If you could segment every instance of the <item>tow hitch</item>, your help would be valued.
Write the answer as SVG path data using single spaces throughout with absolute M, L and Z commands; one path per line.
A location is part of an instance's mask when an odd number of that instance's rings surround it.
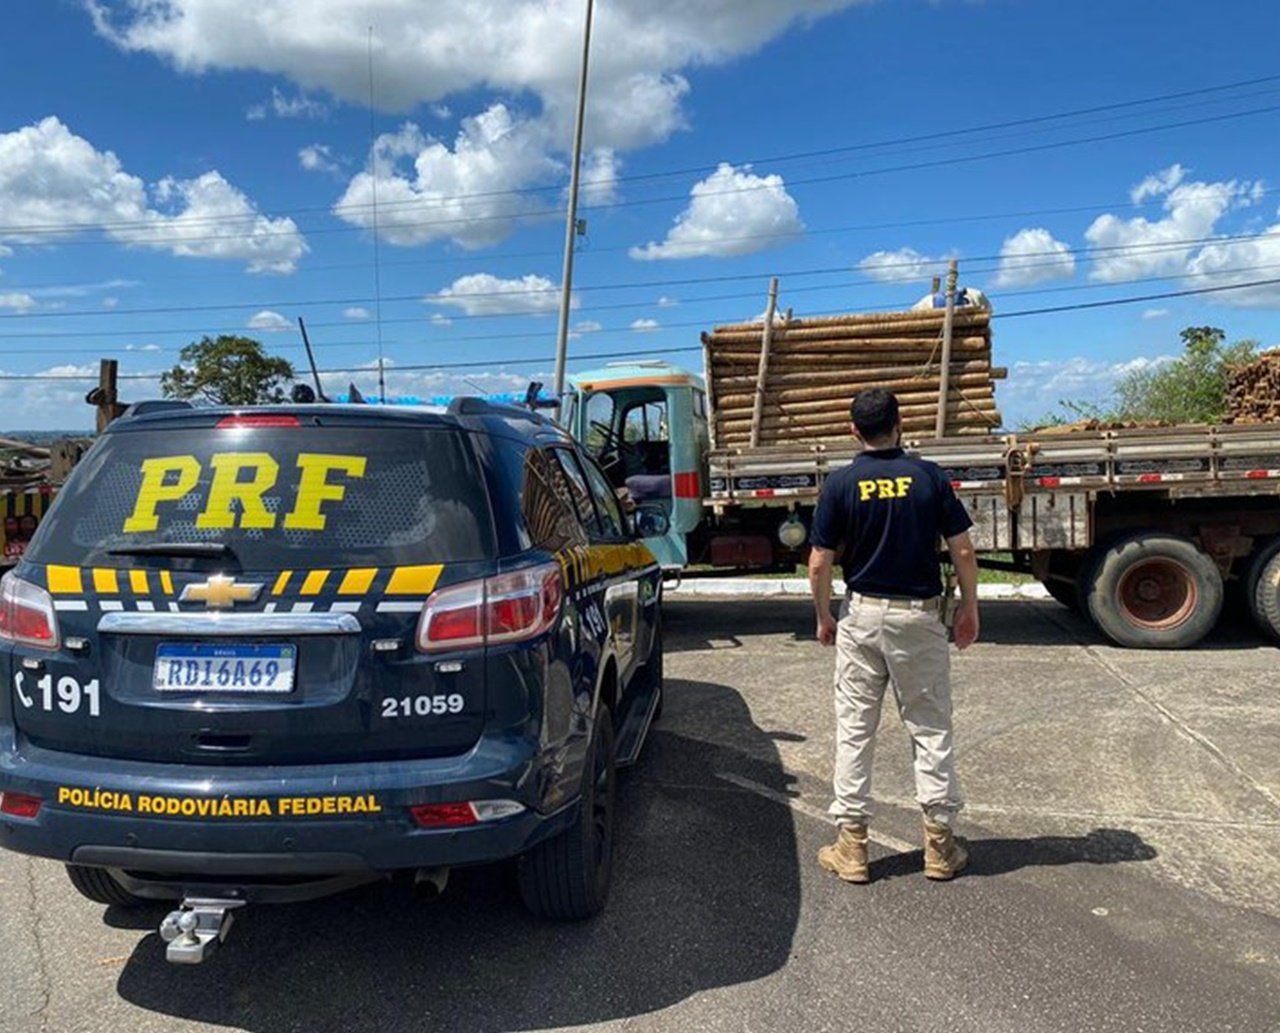
M 198 964 L 206 960 L 226 938 L 232 925 L 233 911 L 245 905 L 244 900 L 208 898 L 185 898 L 179 909 L 168 914 L 159 926 L 159 934 L 166 943 L 166 961 L 179 964 Z

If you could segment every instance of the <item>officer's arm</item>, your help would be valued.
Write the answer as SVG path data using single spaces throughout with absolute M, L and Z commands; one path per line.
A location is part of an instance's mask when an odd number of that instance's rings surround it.
M 818 639 L 825 645 L 834 643 L 835 623 L 831 614 L 831 589 L 835 552 L 829 549 L 813 546 L 810 552 L 808 568 L 810 584 L 815 606 Z
M 949 553 L 956 572 L 961 592 L 961 606 L 955 621 L 955 640 L 958 647 L 963 650 L 977 640 L 979 632 L 978 601 L 978 568 L 976 554 L 969 533 L 966 531 L 946 539 Z

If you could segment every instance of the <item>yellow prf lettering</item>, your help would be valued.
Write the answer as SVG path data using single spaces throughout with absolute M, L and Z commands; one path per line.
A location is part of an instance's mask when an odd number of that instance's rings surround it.
M 296 462 L 301 472 L 297 496 L 293 510 L 285 516 L 284 529 L 320 531 L 326 528 L 326 516 L 321 511 L 321 503 L 328 501 L 340 501 L 345 497 L 346 485 L 328 483 L 328 476 L 331 471 L 339 471 L 350 477 L 364 477 L 367 461 L 363 456 L 300 453 Z
M 160 523 L 156 511 L 157 505 L 162 502 L 174 502 L 184 497 L 196 486 L 200 475 L 200 464 L 194 456 L 187 455 L 150 458 L 141 463 L 142 481 L 133 513 L 123 523 L 123 532 L 128 533 L 155 531 Z M 169 475 L 176 475 L 171 483 L 165 483 Z
M 278 463 L 268 454 L 259 452 L 213 454 L 209 461 L 214 471 L 205 510 L 196 517 L 195 526 L 201 529 L 229 529 L 235 527 L 236 514 L 232 507 L 233 500 L 239 500 L 241 508 L 240 528 L 249 529 L 270 529 L 275 526 L 276 516 L 265 508 L 261 498 L 276 482 L 279 469 Z M 253 475 L 250 481 L 240 481 L 241 470 L 250 469 Z
M 878 479 L 858 482 L 860 501 L 865 502 L 872 499 L 889 500 L 896 498 L 904 498 L 908 496 L 913 480 L 912 476 L 905 476 L 892 479 Z

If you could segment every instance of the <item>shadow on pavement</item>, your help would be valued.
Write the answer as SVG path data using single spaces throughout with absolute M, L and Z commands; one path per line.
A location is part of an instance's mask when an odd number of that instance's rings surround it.
M 1026 868 L 1078 864 L 1112 864 L 1149 861 L 1157 858 L 1157 851 L 1137 834 L 1125 829 L 1098 828 L 1083 836 L 1047 836 L 1016 839 L 966 839 L 970 853 L 970 862 L 961 877 L 1003 875 Z M 920 875 L 923 863 L 921 851 L 895 855 L 874 860 L 870 866 L 872 879 Z
M 246 908 L 224 948 L 195 972 L 166 964 L 158 935 L 143 938 L 118 979 L 118 993 L 133 1004 L 173 1017 L 265 1033 L 294 1029 L 379 1033 L 401 1030 L 497 1031 L 582 1025 L 648 1014 L 703 991 L 760 979 L 786 964 L 798 920 L 800 887 L 792 813 L 786 808 L 763 806 L 752 795 L 727 791 L 717 774 L 729 770 L 783 793 L 789 785 L 771 738 L 754 725 L 740 695 L 724 686 L 668 679 L 673 696 L 712 704 L 733 748 L 680 736 L 661 723 L 653 730 L 640 763 L 620 777 L 617 854 L 611 898 L 603 916 L 583 924 L 545 924 L 526 916 L 517 897 L 511 864 L 456 872 L 446 896 L 434 905 L 417 904 L 396 886 L 380 885 L 304 906 Z

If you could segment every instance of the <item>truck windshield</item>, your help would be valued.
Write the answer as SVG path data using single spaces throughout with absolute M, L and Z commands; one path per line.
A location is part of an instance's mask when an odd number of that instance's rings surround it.
M 374 566 L 485 559 L 494 554 L 492 525 L 483 481 L 466 434 L 453 430 L 408 428 L 293 427 L 244 430 L 179 429 L 117 433 L 106 436 L 79 465 L 40 528 L 27 554 L 32 562 L 47 564 L 130 566 L 182 555 L 195 560 L 201 542 L 238 561 L 241 569 Z

